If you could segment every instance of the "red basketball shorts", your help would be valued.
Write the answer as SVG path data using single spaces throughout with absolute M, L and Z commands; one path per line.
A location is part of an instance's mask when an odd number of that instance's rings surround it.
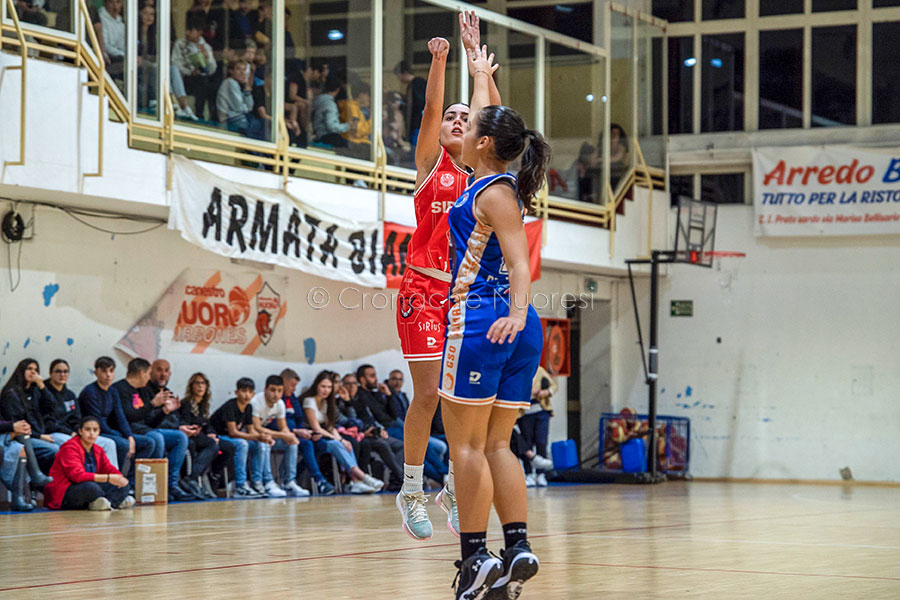
M 448 299 L 449 283 L 437 279 L 408 268 L 403 277 L 397 299 L 396 322 L 402 350 L 405 359 L 411 362 L 418 361 L 441 360 L 445 338 L 446 318 L 449 303 Z

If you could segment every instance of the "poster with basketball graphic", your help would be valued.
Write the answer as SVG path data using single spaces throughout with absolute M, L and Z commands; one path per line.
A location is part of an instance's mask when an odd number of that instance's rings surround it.
M 218 352 L 271 357 L 284 356 L 286 335 L 281 326 L 287 312 L 287 304 L 283 297 L 287 287 L 287 278 L 256 273 L 232 273 L 217 271 L 186 269 L 157 301 L 119 341 L 115 347 L 129 356 L 153 360 L 162 355 L 177 353 L 214 353 Z

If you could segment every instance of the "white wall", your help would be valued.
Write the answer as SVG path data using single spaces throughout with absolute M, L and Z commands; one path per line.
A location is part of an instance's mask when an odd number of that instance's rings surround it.
M 692 425 L 691 471 L 698 477 L 838 479 L 838 469 L 849 465 L 858 480 L 899 481 L 900 381 L 900 309 L 900 242 L 895 237 L 792 239 L 753 238 L 752 206 L 720 206 L 716 248 L 747 252 L 736 273 L 675 264 L 660 286 L 660 413 L 690 417 Z M 617 318 L 614 329 L 614 409 L 631 406 L 645 413 L 647 402 L 627 281 L 616 284 Z M 693 318 L 668 317 L 671 299 L 693 299 Z M 646 279 L 636 282 L 646 341 L 649 286 Z

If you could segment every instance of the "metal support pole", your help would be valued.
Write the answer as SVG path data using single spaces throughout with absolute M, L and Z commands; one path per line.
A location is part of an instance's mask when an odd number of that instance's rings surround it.
M 658 351 L 658 315 L 659 271 L 659 251 L 652 251 L 651 256 L 651 288 L 650 293 L 651 297 L 649 333 L 649 360 L 648 377 L 649 399 L 649 446 L 647 450 L 647 458 L 648 462 L 647 469 L 652 481 L 657 479 L 656 423 L 657 405 Z

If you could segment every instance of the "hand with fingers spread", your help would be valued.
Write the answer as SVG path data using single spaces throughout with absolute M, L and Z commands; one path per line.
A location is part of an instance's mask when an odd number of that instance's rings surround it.
M 491 326 L 487 334 L 487 338 L 493 343 L 503 344 L 506 342 L 513 343 L 517 333 L 525 328 L 525 318 L 518 316 L 509 316 L 497 319 Z
M 446 60 L 450 49 L 450 44 L 445 38 L 435 37 L 428 42 L 428 49 L 434 58 Z
M 474 11 L 468 11 L 459 13 L 459 19 L 461 38 L 464 48 L 468 51 L 480 48 L 480 19 L 476 15 Z
M 494 63 L 495 55 L 492 53 L 488 54 L 487 46 L 485 45 L 480 48 L 476 48 L 471 50 L 467 50 L 468 62 L 468 67 L 470 75 L 474 78 L 478 73 L 484 73 L 491 77 L 500 66 Z

